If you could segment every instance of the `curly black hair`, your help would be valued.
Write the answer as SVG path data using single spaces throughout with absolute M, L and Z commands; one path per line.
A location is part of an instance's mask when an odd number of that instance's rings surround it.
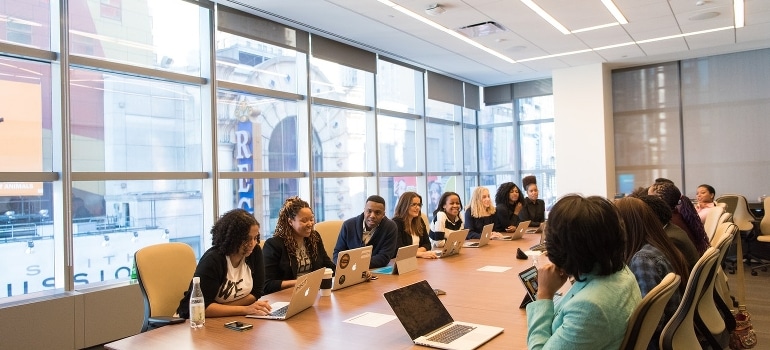
M 299 247 L 296 241 L 293 237 L 294 233 L 294 229 L 290 226 L 289 221 L 295 218 L 301 209 L 306 208 L 311 209 L 309 203 L 296 196 L 293 196 L 286 199 L 279 213 L 278 221 L 274 233 L 275 237 L 283 238 L 289 255 L 294 259 L 296 259 Z M 321 240 L 320 235 L 314 229 L 310 237 L 304 239 L 305 246 L 310 256 L 313 260 L 317 259 L 319 253 L 317 249 Z
M 519 195 L 517 203 L 523 203 L 523 198 L 524 196 L 522 190 L 518 188 L 516 184 L 512 182 L 505 182 L 499 186 L 495 195 L 495 205 L 505 205 L 509 204 L 509 195 L 511 191 L 515 188 L 519 190 Z M 515 203 L 513 206 L 515 207 Z
M 624 252 L 626 240 L 626 234 L 623 222 L 615 206 L 605 198 L 597 196 L 584 197 L 576 194 L 571 194 L 559 199 L 550 212 L 546 233 L 546 246 L 549 260 L 554 264 L 579 281 L 583 281 L 581 275 L 588 274 L 598 267 L 597 274 L 601 276 L 609 275 L 621 270 L 625 266 Z
M 253 225 L 261 226 L 252 214 L 245 210 L 241 209 L 233 209 L 221 216 L 213 226 L 210 232 L 212 235 L 212 245 L 220 252 L 225 255 L 229 255 L 238 252 L 243 245 L 249 240 L 249 233 Z M 256 241 L 259 243 L 259 236 Z

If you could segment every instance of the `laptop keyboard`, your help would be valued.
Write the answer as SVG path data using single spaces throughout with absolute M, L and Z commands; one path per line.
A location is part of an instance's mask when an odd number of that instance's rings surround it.
M 274 316 L 281 317 L 285 316 L 288 309 L 288 305 L 287 305 L 278 309 L 271 311 L 270 316 Z
M 475 327 L 459 324 L 455 324 L 442 331 L 427 339 L 427 340 L 440 343 L 447 344 L 468 333 L 477 327 Z

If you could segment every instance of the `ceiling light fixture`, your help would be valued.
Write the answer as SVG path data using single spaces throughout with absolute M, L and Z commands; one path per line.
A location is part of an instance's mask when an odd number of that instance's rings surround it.
M 570 32 L 574 34 L 577 33 L 584 32 L 601 29 L 620 25 L 620 23 L 616 22 L 612 22 L 614 23 L 609 23 L 607 24 L 594 26 L 575 30 L 574 30 Z
M 443 6 L 437 3 L 435 3 L 430 5 L 425 9 L 425 13 L 432 16 L 437 16 L 442 14 L 447 11 L 446 10 Z
M 745 23 L 745 5 L 743 0 L 733 0 L 735 20 L 735 28 L 740 28 L 744 27 Z
M 442 26 L 428 19 L 389 0 L 376 0 L 379 2 L 425 24 L 452 36 L 468 44 L 484 51 L 509 63 L 517 63 L 516 61 L 502 54 L 484 46 L 455 31 Z
M 621 24 L 626 24 L 629 22 L 628 21 L 624 16 L 619 9 L 614 3 L 612 0 L 601 0 L 604 5 L 618 22 Z
M 520 0 L 527 6 L 542 18 L 544 19 L 563 34 L 570 34 L 570 31 L 563 25 L 545 11 L 531 0 Z

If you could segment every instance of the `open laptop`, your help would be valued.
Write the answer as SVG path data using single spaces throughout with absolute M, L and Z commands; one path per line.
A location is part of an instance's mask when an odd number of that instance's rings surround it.
M 534 251 L 546 252 L 545 242 L 547 240 L 545 239 L 546 235 L 545 230 L 544 228 L 541 233 L 540 239 L 539 243 L 532 246 L 529 250 Z
M 372 273 L 385 274 L 402 274 L 416 270 L 417 266 L 417 261 L 416 254 L 419 247 L 416 243 L 408 246 L 400 247 L 397 252 L 395 259 L 387 266 L 370 270 Z
M 524 221 L 519 223 L 514 231 L 511 235 L 505 235 L 500 238 L 500 240 L 516 240 L 521 238 L 525 235 L 524 234 L 528 228 L 531 221 Z
M 321 281 L 323 278 L 325 267 L 319 269 L 298 277 L 289 302 L 276 302 L 271 304 L 272 312 L 268 315 L 263 316 L 255 315 L 247 315 L 245 317 L 262 319 L 285 320 L 303 311 L 313 305 L 320 289 Z
M 334 281 L 332 291 L 338 290 L 344 288 L 366 281 L 366 274 L 369 268 L 373 248 L 371 245 L 339 252 L 336 264 L 336 270 L 334 276 Z
M 455 231 L 447 230 L 445 233 L 445 242 L 443 247 L 438 247 L 433 249 L 434 253 L 439 257 L 437 258 L 443 258 L 454 255 L 459 254 L 465 240 L 470 229 L 463 229 Z
M 503 332 L 503 328 L 477 324 L 454 321 L 427 281 L 423 280 L 385 293 L 384 296 L 399 320 L 415 344 L 443 349 L 474 349 L 482 345 L 499 334 Z
M 546 223 L 544 222 L 543 222 L 537 227 L 532 227 L 527 229 L 526 232 L 527 233 L 539 233 L 544 231 Z
M 494 224 L 488 224 L 483 227 L 480 238 L 478 242 L 464 242 L 463 247 L 476 248 L 482 247 L 488 244 L 491 236 Z

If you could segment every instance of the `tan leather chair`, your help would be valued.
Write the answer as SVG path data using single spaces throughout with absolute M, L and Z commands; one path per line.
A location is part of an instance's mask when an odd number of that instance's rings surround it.
M 333 220 L 329 221 L 325 221 L 316 223 L 314 229 L 320 234 L 325 250 L 330 258 L 333 258 L 333 252 L 342 226 L 344 222 L 343 220 Z
M 763 202 L 764 213 L 765 213 L 759 225 L 759 234 L 756 238 L 756 241 L 762 244 L 770 243 L 770 197 L 766 197 Z M 766 263 L 751 267 L 751 274 L 755 276 L 758 275 L 757 270 L 767 271 L 767 267 L 770 266 L 770 263 Z
M 712 241 L 715 233 L 716 233 L 720 218 L 724 212 L 724 207 L 720 206 L 715 206 L 709 210 L 704 223 L 704 229 L 710 241 Z
M 629 320 L 623 342 L 620 348 L 622 350 L 646 350 L 651 339 L 660 321 L 665 309 L 666 305 L 672 296 L 676 291 L 681 281 L 681 276 L 669 272 L 657 286 L 650 290 L 633 312 Z
M 185 320 L 173 317 L 185 292 L 189 289 L 197 263 L 195 254 L 192 248 L 187 244 L 178 242 L 170 242 L 151 245 L 138 250 L 134 256 L 137 272 L 137 277 L 144 300 L 145 315 L 142 328 L 142 332 L 168 324 L 179 323 Z
M 695 331 L 694 317 L 696 308 L 704 294 L 704 287 L 710 284 L 710 280 L 714 275 L 714 269 L 716 261 L 718 258 L 718 249 L 710 247 L 697 262 L 691 271 L 681 303 L 672 317 L 663 329 L 660 339 L 660 349 L 665 350 L 689 350 L 695 348 L 700 348 L 698 337 Z
M 734 240 L 734 236 L 738 231 L 737 226 L 731 223 L 726 223 L 721 227 L 723 231 L 719 234 L 718 241 L 715 242 L 714 248 L 718 249 L 717 258 L 714 268 L 714 278 L 711 278 L 709 283 L 704 286 L 703 296 L 697 306 L 695 316 L 695 324 L 699 331 L 714 348 L 727 348 L 729 345 L 729 327 L 727 321 L 733 321 L 734 319 L 730 311 L 730 307 L 733 303 L 726 303 L 723 296 L 719 293 L 716 287 L 718 285 L 726 284 L 726 277 L 720 266 L 725 254 Z

